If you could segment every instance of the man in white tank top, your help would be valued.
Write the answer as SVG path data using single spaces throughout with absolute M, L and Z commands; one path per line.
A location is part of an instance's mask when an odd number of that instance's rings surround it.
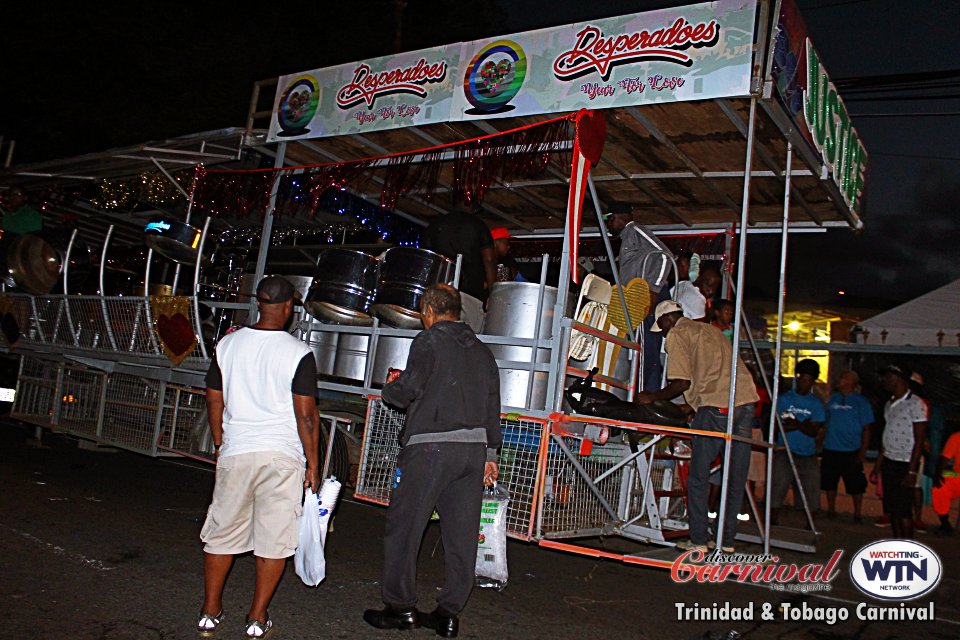
M 210 426 L 217 453 L 217 471 L 213 497 L 203 529 L 205 597 L 196 628 L 201 636 L 212 636 L 223 619 L 222 592 L 235 555 L 252 551 L 256 559 L 256 581 L 252 605 L 246 616 L 246 638 L 261 638 L 274 626 L 266 610 L 283 573 L 286 558 L 294 554 L 298 543 L 297 521 L 304 487 L 319 492 L 318 452 L 319 418 L 316 402 L 316 363 L 309 348 L 284 330 L 295 302 L 295 290 L 289 281 L 276 275 L 262 279 L 256 293 L 259 315 L 257 323 L 227 335 L 218 344 L 207 375 L 207 403 Z

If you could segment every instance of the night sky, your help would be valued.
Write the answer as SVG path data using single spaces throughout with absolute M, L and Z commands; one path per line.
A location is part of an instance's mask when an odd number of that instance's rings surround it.
M 6 25 L 0 43 L 4 84 L 0 97 L 0 135 L 17 141 L 15 164 L 64 157 L 162 138 L 244 124 L 253 81 L 390 53 L 397 44 L 395 4 L 386 0 L 358 2 L 273 3 L 248 10 L 235 3 L 130 3 L 114 7 L 74 4 L 56 8 L 26 3 L 4 9 Z M 796 300 L 836 303 L 839 289 L 850 299 L 867 298 L 894 302 L 908 299 L 959 278 L 956 245 L 960 235 L 960 77 L 934 85 L 928 73 L 960 69 L 955 27 L 960 23 L 960 2 L 931 0 L 797 0 L 830 78 L 837 82 L 865 77 L 916 74 L 919 82 L 873 93 L 841 92 L 870 156 L 863 234 L 841 231 L 797 237 L 791 244 L 789 297 Z M 603 0 L 578 3 L 561 0 L 408 0 L 399 41 L 404 50 L 676 5 L 684 2 Z M 775 238 L 752 239 L 748 290 L 757 296 L 774 297 L 778 242 Z

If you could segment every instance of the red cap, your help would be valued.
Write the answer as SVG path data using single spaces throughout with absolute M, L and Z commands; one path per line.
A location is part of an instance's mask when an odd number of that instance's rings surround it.
M 504 227 L 498 227 L 491 230 L 491 235 L 494 240 L 503 239 L 508 239 L 511 237 L 508 229 Z

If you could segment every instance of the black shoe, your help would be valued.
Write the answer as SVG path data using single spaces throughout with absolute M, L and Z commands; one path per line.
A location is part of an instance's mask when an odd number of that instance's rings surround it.
M 447 616 L 438 609 L 430 613 L 423 613 L 420 617 L 420 622 L 424 627 L 435 630 L 436 634 L 441 637 L 450 638 L 457 637 L 459 630 L 459 620 L 457 616 Z
M 379 629 L 385 629 L 406 630 L 418 628 L 421 626 L 420 614 L 415 608 L 403 610 L 398 610 L 386 605 L 385 609 L 380 610 L 370 609 L 364 611 L 363 617 L 366 622 L 372 626 Z

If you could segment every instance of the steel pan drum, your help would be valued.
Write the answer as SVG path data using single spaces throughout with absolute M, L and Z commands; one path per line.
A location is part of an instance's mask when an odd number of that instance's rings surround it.
M 492 285 L 488 299 L 486 319 L 484 325 L 484 333 L 489 335 L 534 339 L 537 320 L 537 307 L 540 285 L 535 283 L 509 282 L 497 282 Z M 501 405 L 531 409 L 545 409 L 548 378 L 547 372 L 534 372 L 533 391 L 530 405 L 526 403 L 527 383 L 530 373 L 527 369 L 500 368 Z M 547 338 L 551 335 L 554 311 L 558 290 L 553 287 L 544 287 L 543 304 L 540 315 L 539 338 Z M 531 347 L 490 344 L 490 350 L 497 359 L 527 362 L 531 361 Z M 547 363 L 550 359 L 550 349 L 538 349 L 536 359 L 537 363 Z
M 378 262 L 376 258 L 358 251 L 336 248 L 326 250 L 321 254 L 305 304 L 308 312 L 323 321 L 347 325 L 368 325 L 373 323 L 369 313 L 376 292 L 378 276 Z
M 369 340 L 369 336 L 356 334 L 340 334 L 337 342 L 336 353 L 333 375 L 336 377 L 359 381 L 363 380 L 365 373 Z
M 195 262 L 201 233 L 197 228 L 179 221 L 163 217 L 155 217 L 148 222 L 144 229 L 144 241 L 148 246 L 161 255 L 169 259 L 182 264 L 191 264 Z
M 10 246 L 7 256 L 9 272 L 18 286 L 30 294 L 39 295 L 50 293 L 61 284 L 71 232 L 63 231 L 42 231 L 20 236 Z M 90 273 L 91 255 L 89 247 L 78 237 L 74 242 L 70 257 L 68 281 L 68 291 L 77 293 Z
M 405 369 L 413 338 L 379 336 L 377 343 L 377 347 L 371 381 L 371 386 L 380 387 L 385 383 L 389 369 Z
M 426 288 L 434 284 L 452 282 L 455 268 L 454 263 L 444 256 L 427 250 L 411 247 L 395 247 L 385 251 L 380 260 L 380 270 L 379 285 L 372 309 L 377 316 L 390 325 L 403 328 L 420 328 L 420 300 Z
M 338 334 L 333 332 L 319 330 L 319 323 L 314 323 L 306 335 L 306 343 L 311 350 L 316 361 L 318 376 L 329 376 L 334 374 L 338 342 Z

